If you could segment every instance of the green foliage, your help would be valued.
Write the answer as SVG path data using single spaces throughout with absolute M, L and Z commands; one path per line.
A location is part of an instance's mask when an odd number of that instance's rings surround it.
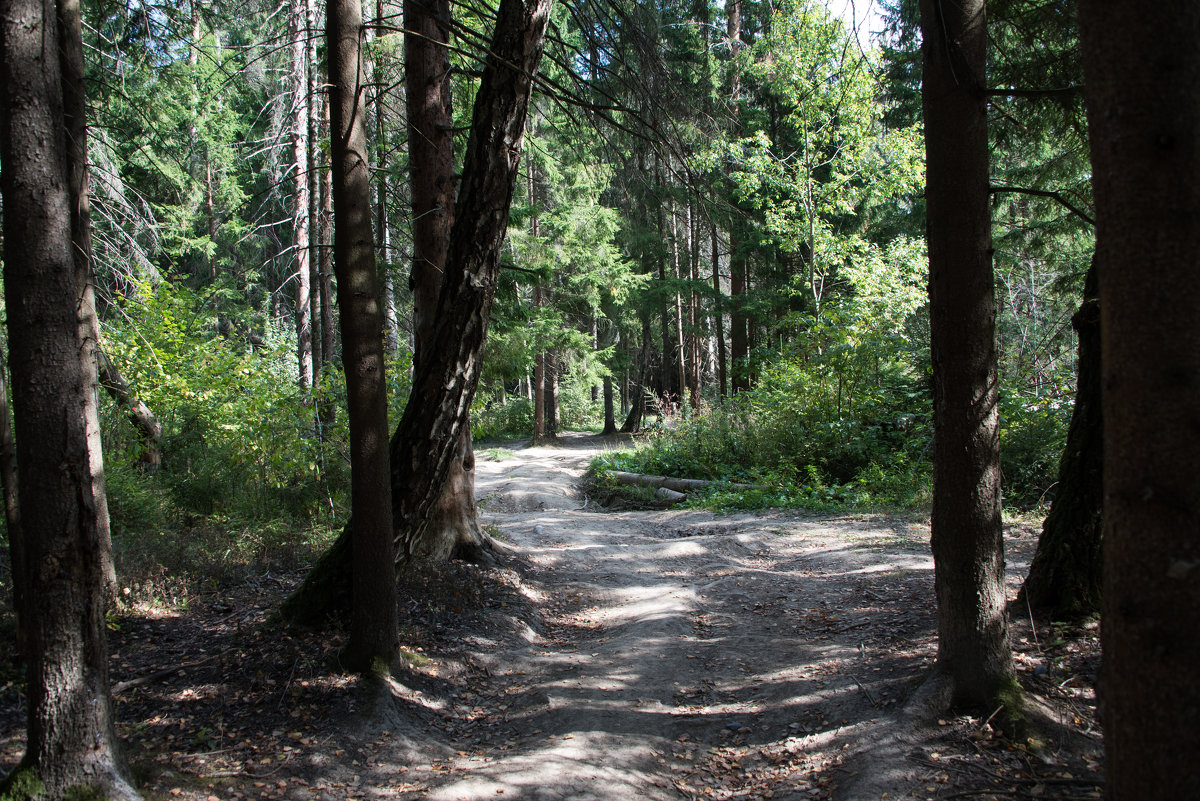
M 1071 405 L 1050 394 L 1030 399 L 1002 391 L 1001 400 L 1001 458 L 1005 504 L 1024 509 L 1049 505 L 1057 478 L 1058 465 L 1065 443 L 1072 410 Z
M 188 524 L 213 517 L 231 521 L 260 521 L 282 514 L 298 522 L 316 519 L 339 498 L 346 485 L 346 468 L 329 442 L 345 442 L 345 433 L 338 423 L 330 430 L 320 430 L 314 408 L 325 401 L 320 394 L 308 396 L 296 387 L 291 344 L 280 334 L 259 347 L 220 334 L 211 291 L 196 291 L 164 282 L 154 289 L 142 284 L 118 305 L 121 314 L 107 325 L 103 344 L 114 362 L 163 424 L 165 465 L 158 475 L 142 477 L 133 473 L 139 444 L 118 410 L 105 403 L 104 429 L 114 512 L 114 530 L 177 521 Z M 334 392 L 343 385 L 339 375 L 331 372 L 319 392 Z
M 472 436 L 475 441 L 483 441 L 493 439 L 512 439 L 529 436 L 533 423 L 533 404 L 527 398 L 508 398 L 504 403 L 499 401 L 485 402 L 472 411 Z M 477 395 L 477 405 L 481 399 Z

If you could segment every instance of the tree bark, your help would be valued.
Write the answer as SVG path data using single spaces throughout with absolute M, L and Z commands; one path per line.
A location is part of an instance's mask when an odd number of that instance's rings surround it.
M 600 435 L 604 436 L 615 435 L 617 431 L 615 420 L 614 397 L 613 381 L 611 375 L 605 375 L 602 382 L 604 418 L 603 428 Z
M 1104 440 L 1104 589 L 1100 694 L 1106 753 L 1106 797 L 1111 799 L 1195 797 L 1200 776 L 1200 683 L 1200 537 L 1200 333 L 1194 304 L 1200 288 L 1195 256 L 1200 250 L 1200 108 L 1194 88 L 1200 80 L 1200 5 L 1179 0 L 1143 5 L 1084 0 L 1079 8 L 1096 211 L 1097 253 L 1101 304 Z
M 934 378 L 935 468 L 931 540 L 935 563 L 939 642 L 937 664 L 927 689 L 941 688 L 950 706 L 991 712 L 1002 703 L 1005 717 L 1016 723 L 1020 700 L 1010 650 L 1005 604 L 998 429 L 997 357 L 994 332 L 995 312 L 991 251 L 987 105 L 985 93 L 986 47 L 984 0 L 922 0 L 921 13 L 925 65 L 923 93 L 927 158 L 927 240 L 929 249 L 931 345 Z
M 97 483 L 89 446 L 88 409 L 97 384 L 88 331 L 79 314 L 80 290 L 73 236 L 73 215 L 87 215 L 85 166 L 70 156 L 66 132 L 78 138 L 83 130 L 82 85 L 72 85 L 64 108 L 65 85 L 74 79 L 83 54 L 77 38 L 79 7 L 67 0 L 58 8 L 46 0 L 0 0 L 0 191 L 3 195 L 4 272 L 22 529 L 37 535 L 25 539 L 24 570 L 14 563 L 14 576 L 22 597 L 38 601 L 25 604 L 27 749 L 21 762 L 0 785 L 0 794 L 29 795 L 31 785 L 40 784 L 40 796 L 58 798 L 74 794 L 111 798 L 137 798 L 120 753 L 113 723 L 105 637 L 104 560 L 98 517 L 102 484 Z
M 398 625 L 392 530 L 392 505 L 387 436 L 387 395 L 382 338 L 383 316 L 371 226 L 372 211 L 361 50 L 363 29 L 360 0 L 329 0 L 327 31 L 331 93 L 331 149 L 333 173 L 334 233 L 334 268 L 337 275 L 351 453 L 352 608 L 350 636 L 341 660 L 349 667 L 360 672 L 387 670 L 398 658 Z
M 1094 258 L 1085 279 L 1084 299 L 1071 321 L 1078 337 L 1078 373 L 1073 412 L 1065 448 L 1059 465 L 1057 494 L 1044 524 L 1035 555 L 1017 603 L 1027 603 L 1039 616 L 1056 621 L 1082 619 L 1100 612 L 1102 577 L 1103 470 L 1103 432 L 1101 402 L 1101 340 L 1097 266 Z
M 645 414 L 645 401 L 647 389 L 647 378 L 650 346 L 652 337 L 650 320 L 648 312 L 642 311 L 642 342 L 638 362 L 638 373 L 636 384 L 631 392 L 629 411 L 619 433 L 636 433 L 641 430 Z
M 414 364 L 428 357 L 440 289 L 447 266 L 451 232 L 455 221 L 455 168 L 453 146 L 453 115 L 448 43 L 451 14 L 449 0 L 406 0 L 404 7 L 408 117 L 413 216 L 413 265 L 411 281 L 414 297 Z M 477 554 L 488 545 L 486 536 L 478 522 L 474 496 L 474 460 L 469 423 L 459 432 L 449 476 L 427 532 L 429 539 L 444 538 L 435 551 L 465 555 Z M 405 491 L 400 484 L 394 490 Z
M 0 348 L 0 484 L 2 484 L 7 537 L 9 545 L 10 563 L 13 577 L 22 576 L 26 570 L 24 536 L 20 516 L 15 443 L 13 437 L 6 365 L 4 355 L 7 343 L 1 343 Z M 25 614 L 24 580 L 14 580 L 13 585 L 13 604 L 16 620 L 15 650 L 19 655 L 25 652 L 25 642 L 23 618 Z
M 99 323 L 95 304 L 93 256 L 91 233 L 86 107 L 81 10 L 78 0 L 62 0 L 57 4 L 69 188 L 71 208 L 71 226 L 81 342 L 87 367 L 83 374 L 88 384 L 84 389 L 88 450 L 92 479 L 95 486 L 97 535 L 100 543 L 104 598 L 108 604 L 114 604 L 118 592 L 106 491 L 99 414 L 99 397 L 96 367 L 99 350 Z
M 426 357 L 415 363 L 412 395 L 390 445 L 392 487 L 405 489 L 392 495 L 393 524 L 396 538 L 396 560 L 401 565 L 421 558 L 436 559 L 450 556 L 445 538 L 425 537 L 457 449 L 479 378 L 480 361 L 499 272 L 499 253 L 507 225 L 533 77 L 539 64 L 552 0 L 501 0 L 494 34 L 476 99 L 451 245 Z M 316 624 L 345 608 L 347 535 L 345 530 L 281 610 L 285 617 L 300 623 Z
M 545 352 L 540 350 L 535 355 L 532 392 L 533 390 L 533 428 L 532 441 L 534 445 L 544 444 L 546 437 L 545 414 Z M 535 284 L 533 291 L 533 301 L 535 310 L 542 306 L 542 293 L 540 284 Z
M 544 427 L 546 440 L 553 442 L 557 441 L 559 430 L 560 415 L 559 402 L 559 380 L 560 376 L 559 353 L 558 348 L 551 348 L 545 354 L 544 385 Z
M 720 396 L 726 396 L 728 392 L 726 349 L 724 324 L 725 304 L 723 300 L 719 262 L 719 239 L 717 226 L 713 223 L 711 233 L 712 280 L 714 294 L 713 312 L 715 321 L 718 380 Z
M 309 112 L 307 45 L 307 25 L 303 0 L 291 0 L 289 31 L 291 42 L 292 103 L 290 124 L 292 129 L 293 182 L 293 250 L 295 254 L 295 318 L 297 338 L 298 380 L 301 387 L 310 388 L 314 385 L 313 370 L 310 265 L 310 232 L 308 140 Z

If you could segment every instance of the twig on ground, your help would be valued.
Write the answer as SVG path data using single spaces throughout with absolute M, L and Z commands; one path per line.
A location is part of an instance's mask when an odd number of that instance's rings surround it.
M 221 651 L 207 656 L 201 659 L 172 666 L 141 677 L 113 685 L 110 692 L 114 695 L 118 695 L 130 689 L 157 681 L 184 670 L 204 664 L 222 655 L 226 651 Z

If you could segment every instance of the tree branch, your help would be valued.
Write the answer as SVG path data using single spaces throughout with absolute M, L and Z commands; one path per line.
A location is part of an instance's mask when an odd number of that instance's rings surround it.
M 1059 192 L 1020 187 L 992 185 L 989 190 L 991 194 L 1013 193 L 1053 199 L 1090 225 L 1095 227 L 1095 220 L 1085 212 L 1062 196 Z

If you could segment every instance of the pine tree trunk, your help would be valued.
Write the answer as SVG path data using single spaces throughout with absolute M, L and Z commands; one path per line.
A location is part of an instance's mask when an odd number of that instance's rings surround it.
M 333 266 L 332 251 L 333 229 L 332 170 L 330 164 L 323 163 L 320 168 L 320 187 L 319 268 L 320 284 L 318 290 L 320 295 L 322 350 L 324 363 L 332 366 L 338 362 L 336 347 L 336 326 L 334 318 L 333 293 Z M 324 127 L 328 129 L 330 112 L 328 96 L 324 95 L 322 116 Z M 327 425 L 332 423 L 334 412 L 331 404 L 329 410 L 322 415 Z
M 719 392 L 721 396 L 726 396 L 728 392 L 728 383 L 724 321 L 725 307 L 722 292 L 721 277 L 719 265 L 719 239 L 717 226 L 713 223 L 711 235 L 712 279 L 714 294 L 713 313 L 716 331 L 716 348 Z
M 99 415 L 99 385 L 97 374 L 99 351 L 99 322 L 96 311 L 94 286 L 95 282 L 91 234 L 85 82 L 83 54 L 81 9 L 78 0 L 64 0 L 57 5 L 58 22 L 61 39 L 60 48 L 69 191 L 71 200 L 71 226 L 81 342 L 84 349 L 82 357 L 88 366 L 83 374 L 87 384 L 84 389 L 87 440 L 92 479 L 95 489 L 97 535 L 100 544 L 103 593 L 107 603 L 114 605 L 118 592 L 107 500 Z
M 0 785 L 0 794 L 19 794 L 21 782 L 40 783 L 42 797 L 136 798 L 119 750 L 112 715 L 105 634 L 105 568 L 98 517 L 101 487 L 89 451 L 88 409 L 97 381 L 87 326 L 82 324 L 72 211 L 86 215 L 86 169 L 68 150 L 67 131 L 81 136 L 83 117 L 82 57 L 79 5 L 71 0 L 55 4 L 37 0 L 0 0 L 0 191 L 3 195 L 4 277 L 22 531 L 37 533 L 24 539 L 23 564 L 14 564 L 14 579 L 25 602 L 27 749 L 21 762 Z M 77 138 L 74 153 L 85 152 L 86 142 Z
M 24 535 L 20 515 L 15 443 L 13 434 L 7 375 L 8 370 L 4 354 L 7 350 L 7 342 L 0 343 L 0 484 L 2 484 L 7 537 L 9 545 L 11 571 L 14 577 L 23 576 L 26 569 Z M 13 607 L 16 619 L 15 652 L 23 655 L 25 651 L 24 618 L 25 614 L 24 581 L 18 579 L 13 582 Z
M 331 91 L 331 147 L 335 220 L 334 241 L 334 268 L 337 274 L 351 452 L 351 525 L 352 605 L 350 636 L 341 660 L 350 668 L 364 673 L 390 665 L 398 658 L 398 626 L 391 512 L 392 508 L 388 450 L 384 446 L 387 436 L 387 394 L 381 333 L 383 321 L 371 225 L 371 197 L 361 51 L 362 21 L 360 0 L 329 0 L 327 33 Z
M 1000 512 L 997 363 L 994 328 L 995 314 L 991 251 L 987 108 L 985 89 L 986 43 L 983 0 L 968 0 L 955 4 L 922 0 L 921 17 L 925 63 L 923 92 L 927 157 L 927 207 L 932 365 L 934 373 L 935 469 L 932 528 L 939 639 L 937 663 L 928 690 L 937 689 L 951 706 L 990 713 L 1003 703 L 1002 719 L 1019 717 L 1019 689 L 1015 683 L 1005 608 L 1004 558 Z
M 652 337 L 650 321 L 648 312 L 642 312 L 642 344 L 638 361 L 638 375 L 636 384 L 631 390 L 630 409 L 619 432 L 629 434 L 636 433 L 641 430 L 645 414 L 649 352 Z
M 1200 110 L 1195 88 L 1200 81 L 1200 5 L 1179 0 L 1147 4 L 1083 1 L 1079 11 L 1092 161 L 1103 338 L 1104 518 L 1103 658 L 1099 688 L 1106 754 L 1106 797 L 1110 799 L 1195 799 L 1200 781 L 1200 633 L 1200 337 L 1195 300 L 1200 294 L 1196 255 L 1200 250 Z
M 559 429 L 559 375 L 558 350 L 553 348 L 545 353 L 544 422 L 545 438 L 552 442 L 557 440 Z
M 543 445 L 546 439 L 545 413 L 545 391 L 546 379 L 545 371 L 546 365 L 545 352 L 539 350 L 535 356 L 534 373 L 532 387 L 534 404 L 533 421 L 534 429 L 532 439 L 534 445 Z M 533 300 L 535 309 L 542 307 L 542 291 L 539 285 L 535 285 L 533 291 Z
M 611 375 L 604 375 L 603 381 L 604 424 L 601 434 L 603 436 L 615 435 L 617 432 L 615 421 L 614 397 L 613 382 Z
M 1100 610 L 1102 578 L 1103 470 L 1103 431 L 1101 405 L 1101 362 L 1100 309 L 1096 263 L 1094 258 L 1085 279 L 1084 300 L 1071 321 L 1078 337 L 1078 372 L 1074 406 L 1066 444 L 1059 466 L 1057 494 L 1046 520 L 1018 605 L 1026 603 L 1040 616 L 1055 621 L 1074 620 L 1098 614 Z

